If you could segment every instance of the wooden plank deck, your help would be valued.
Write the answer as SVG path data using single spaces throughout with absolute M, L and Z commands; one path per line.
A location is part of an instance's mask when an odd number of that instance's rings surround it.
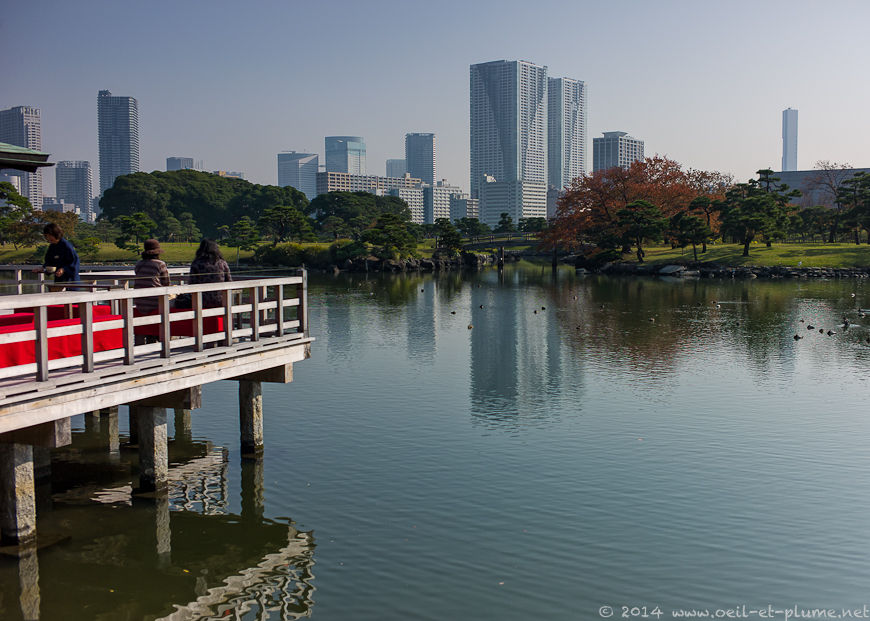
M 311 339 L 308 334 L 307 277 L 303 271 L 297 276 L 246 279 L 228 283 L 174 286 L 134 290 L 109 286 L 106 290 L 25 294 L 0 297 L 0 311 L 25 307 L 34 309 L 34 329 L 0 334 L 0 345 L 30 342 L 35 343 L 34 361 L 0 368 L 0 434 L 104 408 L 120 405 L 224 379 L 231 379 L 293 364 L 310 356 Z M 81 354 L 49 360 L 49 338 L 81 336 Z M 79 321 L 71 325 L 55 326 L 47 318 L 47 307 L 61 305 L 79 314 Z M 94 333 L 110 330 L 121 333 L 121 347 L 95 352 Z M 133 308 L 136 298 L 157 297 L 160 310 L 154 315 L 134 316 Z M 170 313 L 171 299 L 182 292 L 191 295 L 193 309 Z M 106 303 L 120 312 L 106 321 L 94 321 L 93 305 Z M 203 308 L 202 294 L 212 291 L 221 292 L 224 307 Z M 137 345 L 135 335 L 156 325 L 158 342 Z M 218 332 L 213 329 L 216 320 L 223 323 Z

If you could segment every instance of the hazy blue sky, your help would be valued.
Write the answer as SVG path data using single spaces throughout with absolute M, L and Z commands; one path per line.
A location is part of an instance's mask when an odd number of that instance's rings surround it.
M 820 158 L 870 167 L 870 82 L 868 78 L 870 3 L 864 0 L 816 2 L 802 0 L 738 2 L 675 1 L 619 2 L 476 0 L 427 2 L 382 0 L 186 1 L 55 0 L 8 3 L 0 14 L 0 53 L 5 62 L 0 80 L 0 108 L 29 104 L 42 110 L 43 148 L 56 160 L 89 159 L 97 172 L 96 99 L 98 89 L 139 99 L 141 170 L 164 170 L 166 156 L 187 156 L 204 161 L 206 169 L 240 170 L 254 183 L 277 183 L 276 153 L 289 149 L 322 153 L 324 135 L 359 134 L 367 141 L 369 174 L 383 174 L 386 158 L 402 158 L 405 132 L 435 132 L 438 140 L 438 174 L 468 190 L 468 65 L 498 59 L 522 59 L 548 66 L 550 75 L 584 79 L 588 86 L 588 164 L 591 168 L 591 139 L 604 131 L 622 130 L 646 141 L 646 154 L 662 153 L 690 167 L 726 171 L 743 181 L 761 167 L 781 167 L 781 110 L 790 106 L 799 109 L 799 168 L 811 168 Z M 53 192 L 54 174 L 46 173 L 46 193 Z

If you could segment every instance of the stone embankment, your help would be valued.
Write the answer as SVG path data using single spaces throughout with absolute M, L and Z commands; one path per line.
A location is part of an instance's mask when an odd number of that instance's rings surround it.
M 390 259 L 383 260 L 373 256 L 348 260 L 340 265 L 332 265 L 331 270 L 335 272 L 341 271 L 356 272 L 383 272 L 430 271 L 462 269 L 480 269 L 487 266 L 496 264 L 497 256 L 490 254 L 480 254 L 469 252 L 463 252 L 459 255 L 453 257 L 441 256 L 436 253 L 432 258 L 394 260 Z
M 587 270 L 578 267 L 578 271 L 594 271 L 595 273 L 610 274 L 658 276 L 682 278 L 723 278 L 746 279 L 763 278 L 774 279 L 829 278 L 870 278 L 870 268 L 785 267 L 780 266 L 760 267 L 751 266 L 735 267 L 722 266 L 714 263 L 696 263 L 685 265 L 650 265 L 620 262 L 603 264 L 598 270 Z

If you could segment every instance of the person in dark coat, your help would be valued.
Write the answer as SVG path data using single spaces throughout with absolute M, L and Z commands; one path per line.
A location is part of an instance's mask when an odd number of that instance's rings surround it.
M 210 239 L 204 238 L 201 243 L 191 264 L 189 282 L 191 284 L 231 282 L 232 278 L 228 264 L 223 258 L 217 243 Z M 222 291 L 203 292 L 202 299 L 203 307 L 210 308 L 223 306 Z M 176 306 L 182 308 L 191 308 L 191 300 L 189 295 L 180 296 L 176 301 Z
M 60 226 L 55 223 L 47 223 L 43 229 L 43 236 L 49 244 L 43 265 L 43 271 L 54 274 L 54 280 L 56 284 L 65 283 L 77 283 L 79 279 L 79 258 L 73 245 L 66 239 Z

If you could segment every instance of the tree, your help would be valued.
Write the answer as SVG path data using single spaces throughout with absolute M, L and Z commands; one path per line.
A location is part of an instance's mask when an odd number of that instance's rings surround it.
M 470 239 L 479 240 L 479 237 L 483 235 L 491 232 L 490 227 L 484 223 L 480 222 L 478 218 L 463 217 L 456 220 L 455 225 L 462 235 Z
M 506 212 L 502 212 L 498 223 L 494 231 L 496 233 L 511 233 L 516 230 L 513 221 L 512 217 Z
M 678 246 L 682 248 L 689 244 L 692 245 L 694 260 L 698 261 L 697 244 L 702 243 L 706 245 L 706 241 L 713 235 L 712 231 L 706 223 L 700 217 L 684 212 L 673 215 L 670 220 L 670 227 L 669 232 L 676 241 Z
M 5 244 L 11 242 L 18 247 L 22 223 L 31 221 L 33 217 L 33 209 L 28 199 L 19 193 L 11 183 L 5 182 L 0 182 L 0 243 Z
M 834 208 L 834 216 L 830 221 L 828 242 L 833 243 L 838 235 L 840 221 L 843 215 L 843 206 L 841 189 L 845 187 L 844 184 L 852 175 L 850 163 L 837 163 L 826 160 L 819 160 L 814 164 L 817 171 L 808 181 L 806 187 L 814 201 L 821 205 Z
M 523 232 L 532 233 L 543 231 L 547 226 L 547 219 L 542 217 L 534 217 L 530 218 L 521 218 L 519 222 L 519 230 Z
M 416 247 L 416 241 L 407 228 L 407 221 L 395 213 L 383 213 L 378 218 L 374 227 L 366 230 L 362 235 L 362 240 L 372 244 L 377 247 L 377 254 L 382 258 L 400 259 L 412 255 Z
M 238 266 L 241 250 L 254 250 L 259 244 L 261 240 L 259 232 L 251 219 L 247 216 L 244 216 L 229 228 L 229 235 L 225 241 L 227 246 L 237 248 L 237 256 L 236 263 Z
M 311 221 L 301 212 L 291 205 L 279 205 L 265 209 L 259 221 L 260 228 L 266 235 L 271 236 L 275 244 L 297 237 L 301 240 L 313 236 L 313 229 Z
M 197 225 L 192 213 L 188 212 L 184 212 L 179 215 L 178 220 L 181 227 L 182 237 L 188 244 L 201 238 L 201 232 Z
M 851 207 L 842 216 L 844 223 L 853 230 L 855 243 L 860 244 L 859 229 L 868 229 L 868 243 L 870 243 L 870 174 L 862 172 L 856 174 L 842 183 L 838 195 L 838 202 Z
M 795 191 L 789 191 L 786 185 L 777 183 L 778 179 L 772 176 L 772 171 L 765 169 L 758 171 L 759 179 L 736 185 L 726 193 L 725 199 L 720 203 L 722 230 L 723 234 L 732 236 L 743 244 L 743 256 L 749 256 L 749 248 L 752 241 L 759 236 L 769 243 L 770 239 L 783 235 L 788 225 L 788 217 L 791 210 L 788 204 L 789 199 L 795 196 Z
M 646 201 L 639 200 L 631 203 L 617 213 L 617 223 L 622 232 L 623 242 L 635 245 L 638 262 L 642 264 L 645 254 L 642 246 L 645 239 L 655 240 L 660 238 L 667 225 L 667 220 L 658 207 Z
M 137 212 L 130 216 L 120 216 L 113 222 L 121 232 L 115 241 L 117 247 L 135 252 L 139 250 L 139 244 L 141 240 L 150 237 L 153 231 L 156 227 L 156 223 L 148 216 L 142 212 Z
M 455 255 L 461 249 L 462 243 L 461 235 L 457 228 L 450 222 L 449 218 L 438 218 L 435 222 L 437 233 L 437 247 L 445 251 L 451 255 Z

